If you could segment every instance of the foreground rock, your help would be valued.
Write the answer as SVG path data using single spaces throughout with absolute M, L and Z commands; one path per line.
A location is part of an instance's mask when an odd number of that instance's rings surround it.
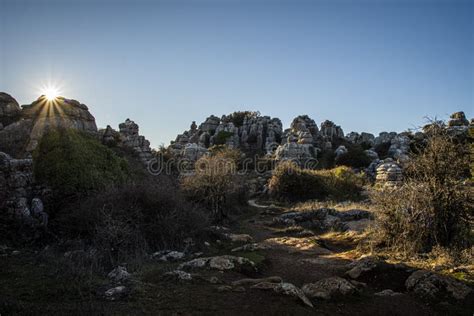
M 176 270 L 168 272 L 167 272 L 163 275 L 163 279 L 167 280 L 184 281 L 190 281 L 193 279 L 191 274 L 181 270 Z
M 332 277 L 320 280 L 315 283 L 305 284 L 302 288 L 302 290 L 307 297 L 312 298 L 319 299 L 328 300 L 335 297 L 348 295 L 356 293 L 357 291 L 356 287 L 351 283 L 345 279 L 338 277 Z
M 352 263 L 348 266 L 352 268 L 345 273 L 352 279 L 357 279 L 364 274 L 373 270 L 384 263 L 378 257 L 370 256 L 371 257 L 366 257 Z
M 412 292 L 425 300 L 440 300 L 448 298 L 459 300 L 464 300 L 472 291 L 469 287 L 462 283 L 449 277 L 437 274 L 429 271 L 421 270 L 415 272 L 407 279 L 405 284 L 408 291 Z
M 310 300 L 306 296 L 301 289 L 297 288 L 294 284 L 284 282 L 280 283 L 262 282 L 256 284 L 252 287 L 253 289 L 266 290 L 272 290 L 277 293 L 290 296 L 296 298 L 300 299 L 303 303 L 313 308 L 314 307 Z
M 194 269 L 200 269 L 205 268 L 215 270 L 224 271 L 229 270 L 233 270 L 241 272 L 256 272 L 255 263 L 247 259 L 246 258 L 228 255 L 219 256 L 202 258 L 197 258 L 187 262 L 182 263 L 178 268 L 179 270 Z
M 112 281 L 120 283 L 126 281 L 130 278 L 130 274 L 125 267 L 119 266 L 113 270 L 107 275 L 109 279 L 114 280 Z

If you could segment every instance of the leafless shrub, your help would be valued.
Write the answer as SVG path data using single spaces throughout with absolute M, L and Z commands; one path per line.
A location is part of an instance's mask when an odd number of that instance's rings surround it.
M 203 203 L 210 209 L 215 220 L 219 221 L 228 216 L 226 210 L 232 206 L 231 202 L 240 203 L 246 199 L 240 177 L 237 173 L 237 165 L 235 160 L 232 155 L 225 151 L 217 151 L 214 155 L 202 157 L 195 163 L 195 173 L 182 179 L 182 187 L 185 191 L 190 199 Z
M 418 153 L 414 154 L 405 169 L 405 183 L 398 189 L 373 192 L 372 197 L 378 207 L 377 228 L 376 239 L 380 241 L 382 245 L 409 254 L 430 251 L 436 246 L 451 248 L 454 252 L 472 246 L 473 188 L 465 181 L 469 176 L 469 160 L 468 145 L 449 135 L 443 125 L 435 121 L 427 130 L 428 138 L 422 148 L 418 148 Z

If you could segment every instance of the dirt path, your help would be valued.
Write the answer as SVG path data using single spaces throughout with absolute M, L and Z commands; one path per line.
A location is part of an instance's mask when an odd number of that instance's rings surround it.
M 388 274 L 379 276 L 383 282 L 372 282 L 364 280 L 367 284 L 358 294 L 327 301 L 316 301 L 313 308 L 305 305 L 301 300 L 269 291 L 253 289 L 251 287 L 237 288 L 229 286 L 234 282 L 247 277 L 260 278 L 278 276 L 285 282 L 291 283 L 300 288 L 305 284 L 334 276 L 345 277 L 347 266 L 352 260 L 345 251 L 355 247 L 355 242 L 340 240 L 333 240 L 316 235 L 304 237 L 297 235 L 301 232 L 276 228 L 269 225 L 274 217 L 287 211 L 283 208 L 261 205 L 254 200 L 248 202 L 253 208 L 252 214 L 243 216 L 229 229 L 232 234 L 249 234 L 257 244 L 270 245 L 270 248 L 253 251 L 231 252 L 231 248 L 238 245 L 231 245 L 221 250 L 220 255 L 228 254 L 242 256 L 254 260 L 258 264 L 259 272 L 253 275 L 247 275 L 231 271 L 222 273 L 207 270 L 199 272 L 202 281 L 189 284 L 160 284 L 159 286 L 163 292 L 170 294 L 167 299 L 163 298 L 158 309 L 163 312 L 163 308 L 184 314 L 228 314 L 237 315 L 252 314 L 275 315 L 435 315 L 439 313 L 409 295 L 387 297 L 375 296 L 374 293 L 387 289 L 403 291 L 407 275 Z M 207 280 L 214 277 L 219 280 L 219 284 L 210 284 Z
M 97 287 L 92 290 L 83 289 L 85 295 L 77 297 L 71 283 L 52 278 L 43 265 L 36 265 L 34 254 L 0 258 L 0 314 L 2 305 L 10 306 L 8 311 L 22 311 L 8 314 L 91 315 L 282 315 L 443 315 L 449 314 L 472 315 L 464 309 L 456 312 L 439 306 L 431 307 L 406 292 L 404 284 L 408 273 L 396 270 L 382 271 L 357 280 L 367 284 L 359 288 L 358 293 L 327 300 L 312 300 L 312 308 L 300 299 L 270 290 L 254 289 L 251 285 L 237 286 L 233 283 L 242 279 L 278 277 L 285 283 L 290 283 L 300 289 L 304 284 L 315 282 L 328 277 L 338 276 L 350 280 L 345 274 L 354 258 L 347 252 L 357 246 L 354 238 L 343 238 L 337 234 L 320 234 L 298 227 L 279 227 L 272 224 L 274 218 L 289 210 L 279 207 L 262 205 L 250 200 L 250 210 L 236 219 L 229 227 L 222 229 L 224 233 L 209 240 L 208 248 L 196 258 L 230 255 L 246 258 L 255 262 L 258 271 L 226 269 L 222 271 L 203 268 L 190 270 L 192 280 L 180 280 L 163 278 L 164 273 L 178 269 L 183 260 L 175 262 L 153 262 L 134 272 L 132 282 L 126 285 L 132 290 L 126 297 L 111 301 L 107 301 L 95 294 Z M 249 242 L 232 242 L 220 237 L 231 234 L 238 239 L 253 239 L 252 243 L 265 247 L 261 249 L 235 251 L 236 248 Z M 404 294 L 396 296 L 378 296 L 373 294 L 388 289 Z M 65 290 L 72 293 L 65 299 Z

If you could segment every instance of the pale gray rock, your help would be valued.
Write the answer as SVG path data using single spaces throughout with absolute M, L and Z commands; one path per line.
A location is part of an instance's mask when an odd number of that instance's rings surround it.
M 112 301 L 117 300 L 123 297 L 127 294 L 128 294 L 129 290 L 128 288 L 122 285 L 121 286 L 117 286 L 109 289 L 104 293 L 106 299 Z
M 356 287 L 348 281 L 340 277 L 330 277 L 318 281 L 314 283 L 305 284 L 302 288 L 302 290 L 307 297 L 311 299 L 319 299 L 328 300 L 335 297 L 349 295 L 356 293 L 357 291 Z
M 392 188 L 397 187 L 401 185 L 403 180 L 403 174 L 402 169 L 399 164 L 395 163 L 390 159 L 386 159 L 384 162 L 379 164 L 376 168 L 376 182 L 381 185 L 385 187 Z
M 174 271 L 166 272 L 163 276 L 163 278 L 166 279 L 173 279 L 179 281 L 190 281 L 193 279 L 191 274 L 181 270 L 172 270 Z
M 348 151 L 346 147 L 344 145 L 340 145 L 334 152 L 336 156 L 336 158 L 340 156 L 348 153 Z
M 184 258 L 185 257 L 185 253 L 177 251 L 164 250 L 164 251 L 155 252 L 152 256 L 152 258 L 157 259 L 161 261 L 167 262 L 168 261 L 177 261 Z
M 229 270 L 256 270 L 255 265 L 253 262 L 245 258 L 227 255 L 222 255 L 224 256 L 220 256 L 201 258 L 197 258 L 187 262 L 182 263 L 178 268 L 180 270 L 193 269 L 206 268 L 214 270 L 224 271 Z
M 119 266 L 107 274 L 107 277 L 115 282 L 123 282 L 129 279 L 130 278 L 130 274 L 125 267 L 121 266 Z

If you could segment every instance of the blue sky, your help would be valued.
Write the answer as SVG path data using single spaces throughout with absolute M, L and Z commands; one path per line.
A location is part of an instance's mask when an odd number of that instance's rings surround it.
M 101 128 L 109 124 L 115 127 L 127 118 L 135 120 L 154 147 L 166 144 L 195 120 L 199 123 L 211 114 L 220 115 L 237 110 L 258 110 L 263 114 L 281 118 L 285 127 L 299 114 L 308 114 L 319 123 L 328 118 L 343 127 L 345 133 L 352 131 L 401 131 L 422 124 L 425 116 L 444 118 L 453 111 L 464 110 L 469 117 L 474 116 L 474 1 L 447 0 L 299 1 L 236 1 L 231 0 L 211 1 L 158 1 L 0 0 L 0 90 L 10 93 L 22 104 L 31 103 L 38 95 L 40 87 L 50 81 L 60 86 L 64 96 L 76 99 L 88 105 Z

